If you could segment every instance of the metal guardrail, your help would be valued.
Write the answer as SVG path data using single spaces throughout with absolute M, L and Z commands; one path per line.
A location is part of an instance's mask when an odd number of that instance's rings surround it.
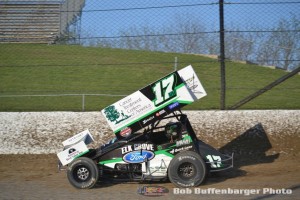
M 121 95 L 115 94 L 37 94 L 33 95 L 0 95 L 0 98 L 4 98 L 27 97 L 51 97 L 68 96 L 81 96 L 82 98 L 82 111 L 85 111 L 85 97 L 88 96 L 100 96 L 117 97 L 124 97 L 128 95 L 127 93 L 127 95 L 123 94 L 125 95 L 119 94 Z

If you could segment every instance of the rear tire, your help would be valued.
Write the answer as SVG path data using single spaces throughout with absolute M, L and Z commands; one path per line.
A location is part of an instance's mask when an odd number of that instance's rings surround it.
M 190 151 L 187 151 L 180 153 L 175 156 L 170 163 L 168 170 L 168 176 L 170 181 L 174 184 L 179 187 L 193 187 L 198 186 L 205 180 L 207 173 L 207 171 L 205 163 L 201 157 L 196 152 Z
M 93 160 L 89 158 L 85 157 L 80 157 L 71 162 L 68 167 L 67 172 L 67 176 L 70 183 L 72 185 L 76 188 L 81 189 L 89 189 L 94 187 L 98 180 L 99 176 L 99 172 L 97 167 Z

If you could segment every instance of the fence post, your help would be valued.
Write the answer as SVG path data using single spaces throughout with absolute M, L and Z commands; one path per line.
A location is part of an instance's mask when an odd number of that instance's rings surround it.
M 82 111 L 85 111 L 85 94 L 82 94 Z
M 224 0 L 219 0 L 219 7 L 220 33 L 220 59 L 219 57 L 220 65 L 221 84 L 220 99 L 220 108 L 221 110 L 225 110 L 225 104 L 226 92 L 226 88 L 225 69 L 225 39 L 224 26 Z

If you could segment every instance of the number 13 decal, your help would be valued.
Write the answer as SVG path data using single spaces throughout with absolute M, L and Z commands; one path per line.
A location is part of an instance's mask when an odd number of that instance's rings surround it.
M 155 97 L 154 102 L 155 106 L 157 106 L 161 104 L 175 96 L 176 96 L 175 85 L 175 74 L 173 74 L 169 76 L 156 83 L 155 84 L 152 88 L 153 92 L 155 93 Z

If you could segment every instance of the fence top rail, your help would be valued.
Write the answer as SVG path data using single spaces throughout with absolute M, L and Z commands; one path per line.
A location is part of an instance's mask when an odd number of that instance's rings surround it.
M 128 95 L 122 94 L 35 94 L 33 95 L 0 95 L 0 98 L 4 98 L 19 97 L 48 97 L 65 96 L 112 96 L 121 97 L 129 95 L 127 94 Z

